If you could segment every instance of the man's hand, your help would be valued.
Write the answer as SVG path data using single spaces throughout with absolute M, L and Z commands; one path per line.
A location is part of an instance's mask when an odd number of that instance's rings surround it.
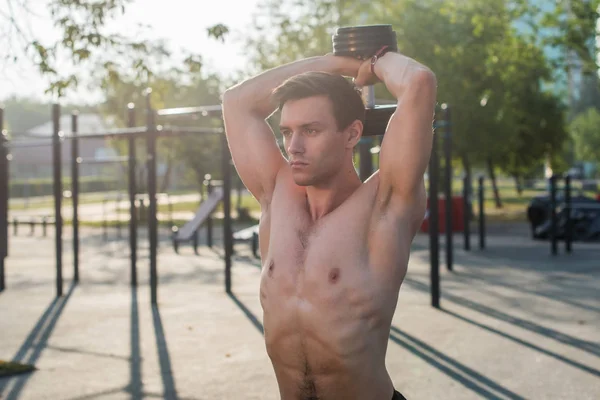
M 337 56 L 332 53 L 328 53 L 324 56 L 328 61 L 328 62 L 335 66 L 335 72 L 343 76 L 355 78 L 357 75 L 363 63 L 361 60 L 351 57 Z
M 361 61 L 353 58 L 330 55 L 308 58 L 274 68 L 242 82 L 227 90 L 223 97 L 223 115 L 228 142 L 236 169 L 245 185 L 255 198 L 259 200 L 263 205 L 269 202 L 275 186 L 276 177 L 281 167 L 287 163 L 278 146 L 274 134 L 266 120 L 275 110 L 277 106 L 271 99 L 273 90 L 291 77 L 308 71 L 322 71 L 355 78 L 361 65 Z
M 355 76 L 354 82 L 357 87 L 361 88 L 365 86 L 373 85 L 381 81 L 375 74 L 371 72 L 371 58 L 366 60 L 362 61 Z

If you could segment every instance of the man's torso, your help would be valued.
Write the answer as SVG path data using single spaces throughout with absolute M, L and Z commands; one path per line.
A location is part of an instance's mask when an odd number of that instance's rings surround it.
M 360 187 L 339 207 L 315 223 L 311 221 L 304 189 L 294 185 L 290 172 L 285 170 L 278 176 L 276 187 L 270 202 L 263 210 L 260 227 L 260 248 L 263 265 L 260 289 L 260 298 L 263 309 L 266 347 L 273 364 L 283 400 L 302 399 L 384 399 L 393 392 L 391 381 L 385 368 L 385 357 L 391 320 L 396 306 L 398 291 L 405 274 L 412 234 L 410 224 L 403 222 L 404 217 L 381 212 L 376 196 L 379 176 L 375 176 Z

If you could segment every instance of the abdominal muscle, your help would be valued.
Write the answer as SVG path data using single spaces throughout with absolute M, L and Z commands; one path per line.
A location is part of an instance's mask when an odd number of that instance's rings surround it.
M 278 265 L 277 270 L 269 272 L 268 266 L 264 268 L 261 283 L 261 301 L 264 312 L 263 318 L 267 351 L 271 359 L 278 382 L 282 400 L 377 399 L 391 399 L 393 390 L 391 381 L 385 367 L 385 359 L 390 321 L 395 307 L 395 301 L 390 302 L 381 286 L 369 279 L 369 273 L 353 268 L 341 268 L 339 282 L 332 283 L 329 268 L 307 268 L 299 271 L 293 266 Z

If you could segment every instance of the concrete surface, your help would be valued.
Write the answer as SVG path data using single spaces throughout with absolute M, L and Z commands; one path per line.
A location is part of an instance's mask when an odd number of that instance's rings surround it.
M 233 270 L 233 297 L 224 294 L 222 250 L 203 247 L 199 257 L 188 247 L 182 247 L 180 255 L 174 254 L 164 234 L 159 248 L 159 307 L 151 307 L 148 280 L 147 244 L 142 240 L 138 264 L 139 287 L 132 290 L 129 284 L 128 241 L 101 241 L 101 231 L 83 230 L 80 283 L 71 286 L 72 259 L 67 228 L 64 245 L 64 295 L 56 299 L 53 239 L 23 236 L 10 238 L 10 256 L 6 260 L 7 289 L 0 294 L 0 358 L 36 364 L 36 372 L 0 380 L 0 399 L 251 399 L 278 400 L 277 384 L 263 343 L 261 310 L 258 297 L 259 263 L 249 256 L 249 246 L 240 243 Z M 574 244 L 574 254 L 551 256 L 548 242 L 532 242 L 524 226 L 490 229 L 486 250 L 478 250 L 475 236 L 471 253 L 463 252 L 461 236 L 456 236 L 454 272 L 447 272 L 441 252 L 442 309 L 430 307 L 429 282 L 429 255 L 426 235 L 419 235 L 415 241 L 408 274 L 400 293 L 389 341 L 387 365 L 396 386 L 409 399 L 600 399 L 600 244 Z

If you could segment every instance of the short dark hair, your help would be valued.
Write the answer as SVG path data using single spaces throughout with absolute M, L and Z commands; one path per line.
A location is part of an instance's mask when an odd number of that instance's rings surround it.
M 338 129 L 343 130 L 356 120 L 360 120 L 364 125 L 365 119 L 365 107 L 360 92 L 356 86 L 344 77 L 338 74 L 323 72 L 306 72 L 292 77 L 288 79 L 273 91 L 273 98 L 281 111 L 286 102 L 290 100 L 296 100 L 316 96 L 327 96 L 330 100 L 332 104 L 334 116 L 336 120 Z

